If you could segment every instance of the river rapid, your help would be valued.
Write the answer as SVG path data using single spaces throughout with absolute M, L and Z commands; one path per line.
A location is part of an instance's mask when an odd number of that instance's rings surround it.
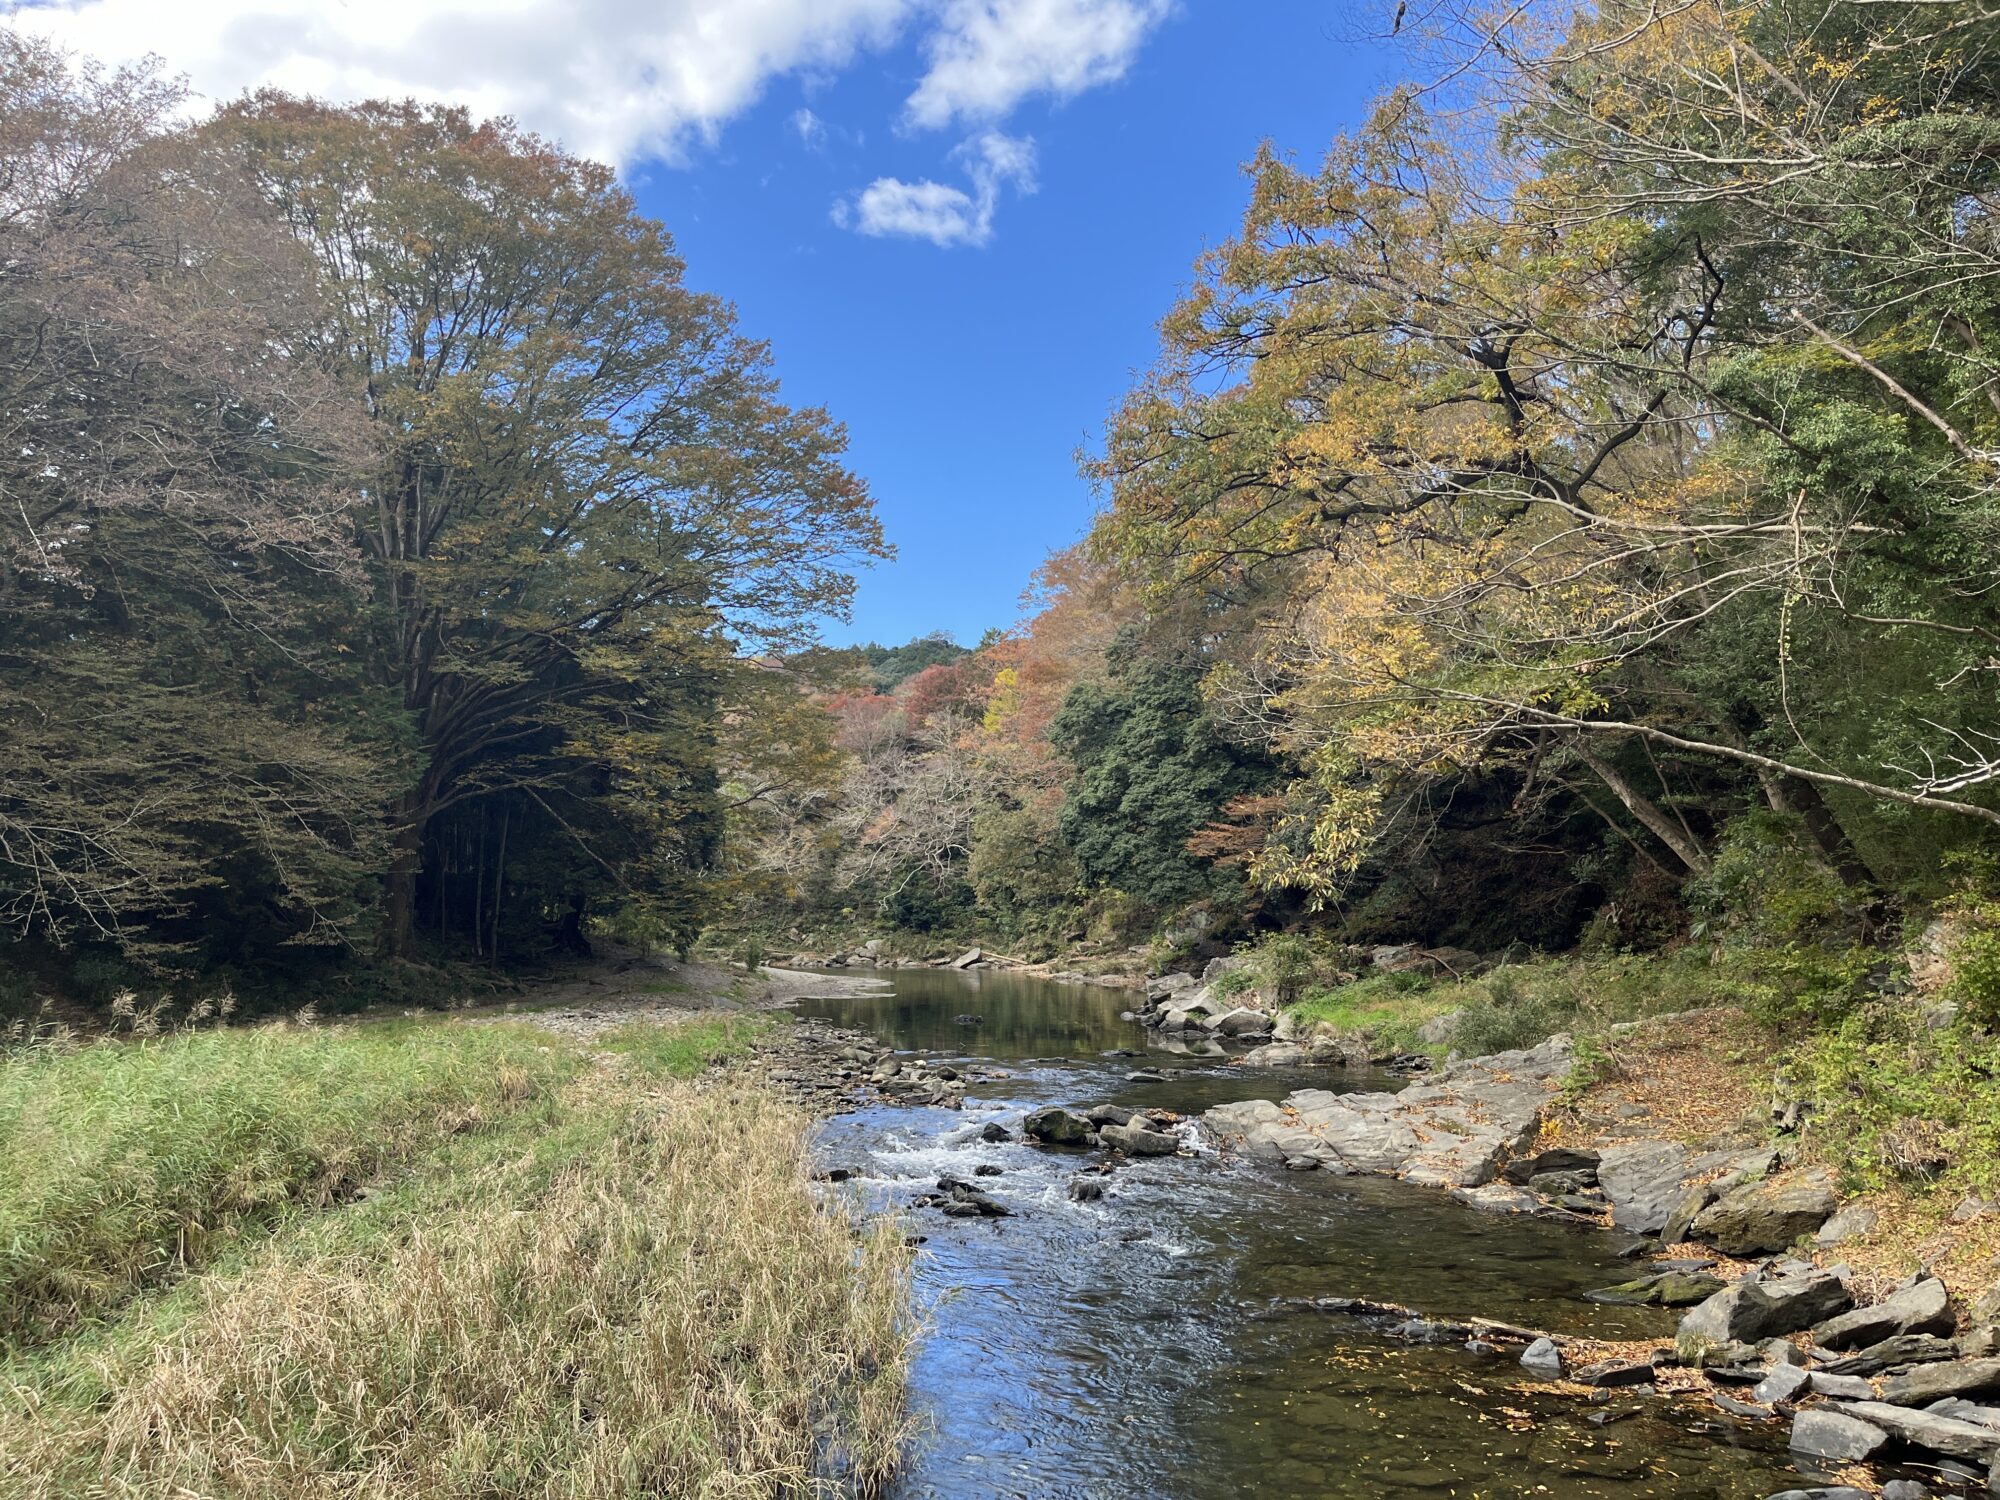
M 1659 1497 L 1752 1500 L 1801 1484 L 1778 1431 L 1754 1434 L 1692 1403 L 1618 1393 L 1599 1405 L 1535 1389 L 1509 1355 L 1410 1344 L 1300 1305 L 1305 1298 L 1345 1295 L 1407 1304 L 1435 1317 L 1485 1316 L 1562 1333 L 1671 1339 L 1673 1314 L 1587 1303 L 1580 1293 L 1631 1276 L 1622 1237 L 1586 1228 L 1474 1211 L 1433 1190 L 1198 1154 L 1135 1161 L 1115 1172 L 1103 1202 L 1071 1202 L 1068 1182 L 1103 1154 L 1022 1144 L 1017 1135 L 1026 1109 L 1108 1102 L 1194 1114 L 1229 1099 L 1280 1098 L 1294 1088 L 1395 1089 L 1398 1078 L 1356 1070 L 1260 1071 L 1172 1052 L 1121 1013 L 1130 999 L 1119 992 L 1016 976 L 908 970 L 888 974 L 885 995 L 800 1001 L 798 1012 L 864 1031 L 900 1052 L 1008 1075 L 969 1083 L 964 1111 L 875 1105 L 827 1122 L 819 1151 L 871 1208 L 901 1210 L 945 1173 L 972 1180 L 1012 1211 L 1003 1220 L 951 1219 L 931 1209 L 910 1209 L 926 1328 L 914 1362 L 912 1399 L 923 1431 L 890 1500 L 1272 1497 Z M 1017 1137 L 998 1144 L 978 1139 L 988 1121 Z M 1164 1082 L 1127 1081 L 1138 1068 L 1161 1069 Z

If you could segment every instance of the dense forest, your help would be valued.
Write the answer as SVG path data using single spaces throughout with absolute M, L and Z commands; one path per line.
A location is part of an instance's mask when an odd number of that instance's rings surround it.
M 1019 629 L 894 682 L 877 669 L 821 691 L 848 767 L 836 790 L 765 809 L 738 848 L 806 930 L 858 917 L 973 932 L 1051 951 L 1067 942 L 1299 928 L 1347 941 L 1641 950 L 1739 938 L 1830 959 L 1947 905 L 1983 924 L 2000 822 L 2000 630 L 1992 568 L 2000 550 L 2000 277 L 1994 35 L 1970 7 L 1814 4 L 1601 6 L 1565 33 L 1457 16 L 1428 43 L 1451 89 L 1401 89 L 1315 165 L 1267 148 L 1254 159 L 1241 233 L 1200 260 L 1186 295 L 1165 314 L 1159 360 L 1121 404 L 1087 466 L 1105 505 L 1087 541 L 1049 561 Z
M 943 638 L 836 652 L 811 641 L 885 543 L 829 414 L 781 403 L 767 361 L 602 168 L 454 109 L 252 96 L 188 126 L 177 89 L 155 72 L 102 73 L 13 38 L 5 61 L 7 494 L 0 535 L 1 881 L 16 1002 L 48 985 L 89 1001 L 147 979 L 185 986 L 460 962 L 512 965 L 585 945 L 594 926 L 674 946 L 833 942 L 875 931 L 990 939 L 1047 957 L 1071 945 L 1196 947 L 1288 929 L 1343 942 L 1651 951 L 1696 939 L 1805 953 L 1830 985 L 1910 917 L 1949 908 L 1981 928 L 2000 844 L 2000 624 L 1991 577 L 2000 520 L 2000 273 L 1992 31 L 1964 6 L 1786 4 L 1604 6 L 1564 23 L 1438 10 L 1405 38 L 1443 83 L 1393 91 L 1318 163 L 1257 153 L 1240 232 L 1200 260 L 1146 371 L 1083 462 L 1103 501 L 1090 536 L 1044 565 L 1019 624 L 966 649 Z

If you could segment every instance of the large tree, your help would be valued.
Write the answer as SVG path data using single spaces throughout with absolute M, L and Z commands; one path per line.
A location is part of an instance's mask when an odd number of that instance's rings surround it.
M 422 748 L 416 772 L 394 806 L 383 944 L 404 952 L 419 916 L 420 883 L 442 910 L 440 821 L 470 804 L 510 802 L 572 848 L 573 887 L 639 889 L 700 864 L 715 795 L 702 717 L 685 713 L 690 701 L 713 701 L 726 639 L 790 640 L 814 614 L 842 609 L 852 588 L 847 566 L 885 551 L 865 488 L 841 463 L 844 434 L 821 412 L 781 404 L 763 347 L 738 335 L 726 304 L 690 290 L 666 232 L 639 214 L 608 168 L 574 158 L 501 122 L 478 123 L 462 110 L 376 102 L 343 109 L 267 93 L 226 110 L 205 137 L 247 171 L 314 260 L 330 296 L 312 348 L 363 388 L 379 456 L 364 478 L 356 536 L 378 582 L 382 607 L 367 648 L 369 669 L 399 696 Z M 580 800 L 624 786 L 627 810 L 680 806 L 688 816 L 653 821 L 648 839 L 612 838 L 578 814 Z M 481 846 L 478 882 L 500 881 Z
M 364 435 L 339 376 L 305 354 L 319 310 L 312 265 L 240 174 L 170 127 L 182 97 L 148 70 L 102 73 L 0 30 L 0 911 L 26 934 L 63 941 L 98 938 L 159 958 L 200 938 L 215 959 L 288 941 L 337 941 L 362 909 L 364 876 L 379 863 L 379 810 L 398 768 L 398 739 L 335 644 L 362 600 L 349 511 Z

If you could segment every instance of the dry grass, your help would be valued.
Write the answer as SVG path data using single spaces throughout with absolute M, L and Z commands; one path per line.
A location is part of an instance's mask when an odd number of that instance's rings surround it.
M 300 1221 L 265 1244 L 136 1307 L 105 1331 L 0 1367 L 0 1492 L 27 1500 L 333 1500 L 787 1496 L 837 1490 L 838 1475 L 867 1488 L 893 1467 L 903 1442 L 908 1253 L 899 1235 L 819 1204 L 806 1171 L 807 1117 L 744 1081 L 674 1082 L 638 1048 L 613 1067 L 592 1069 L 508 1121 L 460 1138 L 404 1181 L 339 1211 Z

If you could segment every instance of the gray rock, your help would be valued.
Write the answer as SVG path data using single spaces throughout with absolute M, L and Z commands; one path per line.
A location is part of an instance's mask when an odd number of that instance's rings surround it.
M 1859 1376 L 1830 1374 L 1824 1371 L 1811 1371 L 1809 1377 L 1812 1391 L 1817 1394 L 1842 1400 L 1875 1400 L 1877 1394 L 1871 1382 Z
M 1100 1127 L 1108 1125 L 1127 1125 L 1138 1115 L 1138 1111 L 1121 1106 L 1106 1103 L 1093 1106 L 1086 1113 L 1086 1117 L 1092 1124 Z
M 1881 1400 L 1898 1406 L 1923 1406 L 1945 1397 L 1955 1397 L 2000 1392 L 2000 1359 L 1927 1363 L 1888 1377 L 1881 1385 Z
M 1951 1396 L 1932 1403 L 1924 1409 L 1931 1413 L 1994 1428 L 2000 1429 L 2000 1407 L 1978 1404 Z
M 1638 1361 L 1610 1360 L 1579 1368 L 1573 1372 L 1572 1379 L 1597 1388 L 1617 1388 L 1652 1384 L 1656 1378 L 1656 1369 L 1650 1362 Z
M 1810 1375 L 1796 1364 L 1778 1364 L 1752 1391 L 1752 1399 L 1768 1405 L 1794 1401 L 1810 1384 Z
M 1218 1034 L 1237 1037 L 1268 1036 L 1273 1028 L 1272 1018 L 1266 1013 L 1246 1007 L 1236 1007 L 1209 1018 L 1204 1025 Z
M 1931 1500 L 1931 1492 L 1928 1487 L 1917 1481 L 1899 1479 L 1888 1482 L 1883 1488 L 1881 1500 Z
M 1106 1145 L 1135 1156 L 1171 1155 L 1178 1151 L 1180 1143 L 1177 1135 L 1145 1128 L 1136 1120 L 1130 1125 L 1107 1125 L 1099 1132 Z
M 1833 1486 L 1795 1489 L 1779 1492 L 1769 1497 L 1768 1500 L 1874 1500 L 1868 1492 L 1845 1486 Z
M 1045 1144 L 1080 1145 L 1087 1143 L 1092 1133 L 1090 1120 L 1059 1107 L 1050 1106 L 1029 1113 L 1023 1121 L 1023 1130 L 1026 1135 Z
M 1102 1176 L 1092 1176 L 1074 1177 L 1069 1184 L 1068 1195 L 1074 1202 L 1095 1202 L 1104 1199 L 1106 1191 L 1106 1181 Z
M 1884 1430 L 1892 1436 L 1932 1451 L 1991 1464 L 2000 1454 L 2000 1431 L 1938 1415 L 1884 1402 L 1860 1402 L 1844 1408 L 1844 1414 Z
M 1851 1204 L 1836 1211 L 1814 1236 L 1820 1246 L 1831 1246 L 1872 1232 L 1879 1221 L 1879 1214 L 1872 1208 L 1862 1205 Z
M 1613 1224 L 1636 1233 L 1656 1234 L 1664 1227 L 1683 1190 L 1682 1183 L 1690 1162 L 1690 1152 L 1675 1142 L 1644 1141 L 1605 1148 L 1598 1167 L 1598 1183 L 1613 1204 Z
M 1824 1368 L 1830 1373 L 1860 1376 L 1871 1375 L 1896 1367 L 1921 1363 L 1952 1360 L 1960 1352 L 1953 1341 L 1926 1334 L 1899 1335 L 1855 1353 L 1829 1361 Z
M 1737 1342 L 1752 1342 L 1805 1329 L 1850 1306 L 1851 1297 L 1844 1282 L 1829 1273 L 1815 1273 L 1806 1276 L 1766 1281 L 1746 1280 L 1717 1293 L 1683 1318 L 1676 1336 L 1676 1347 L 1685 1364 L 1703 1364 L 1713 1358 L 1723 1346 Z
M 1918 1333 L 1946 1335 L 1954 1331 L 1956 1323 L 1943 1282 L 1928 1278 L 1896 1292 L 1873 1305 L 1857 1308 L 1832 1319 L 1813 1330 L 1817 1346 L 1832 1350 L 1862 1349 L 1899 1335 Z
M 1515 1185 L 1526 1185 L 1538 1176 L 1554 1173 L 1576 1173 L 1581 1181 L 1591 1186 L 1596 1184 L 1600 1153 L 1594 1150 L 1558 1147 L 1547 1149 L 1509 1162 L 1502 1173 L 1504 1180 Z
M 1221 1105 L 1206 1112 L 1203 1123 L 1223 1141 L 1277 1161 L 1308 1157 L 1333 1171 L 1402 1176 L 1415 1183 L 1448 1188 L 1480 1187 L 1493 1181 L 1501 1163 L 1530 1139 L 1570 1067 L 1569 1038 L 1557 1037 L 1535 1049 L 1472 1060 L 1398 1093 L 1337 1094 L 1315 1088 L 1292 1093 L 1283 1108 L 1265 1100 Z
M 1796 1413 L 1790 1437 L 1790 1447 L 1794 1452 L 1810 1457 L 1842 1463 L 1868 1459 L 1888 1442 L 1888 1435 L 1883 1429 L 1855 1417 L 1823 1408 L 1812 1408 Z
M 1697 1185 L 1684 1189 L 1668 1214 L 1660 1235 L 1662 1245 L 1672 1246 L 1683 1244 L 1692 1238 L 1694 1222 L 1717 1196 L 1713 1185 Z
M 1830 1176 L 1810 1173 L 1744 1183 L 1731 1189 L 1693 1219 L 1692 1233 L 1712 1242 L 1727 1254 L 1741 1257 L 1784 1250 L 1803 1236 L 1814 1235 L 1834 1212 L 1839 1199 Z
M 1537 1339 L 1527 1347 L 1520 1359 L 1521 1366 L 1532 1373 L 1548 1379 L 1562 1379 L 1565 1372 L 1564 1362 L 1558 1346 L 1549 1338 L 1543 1337 Z

